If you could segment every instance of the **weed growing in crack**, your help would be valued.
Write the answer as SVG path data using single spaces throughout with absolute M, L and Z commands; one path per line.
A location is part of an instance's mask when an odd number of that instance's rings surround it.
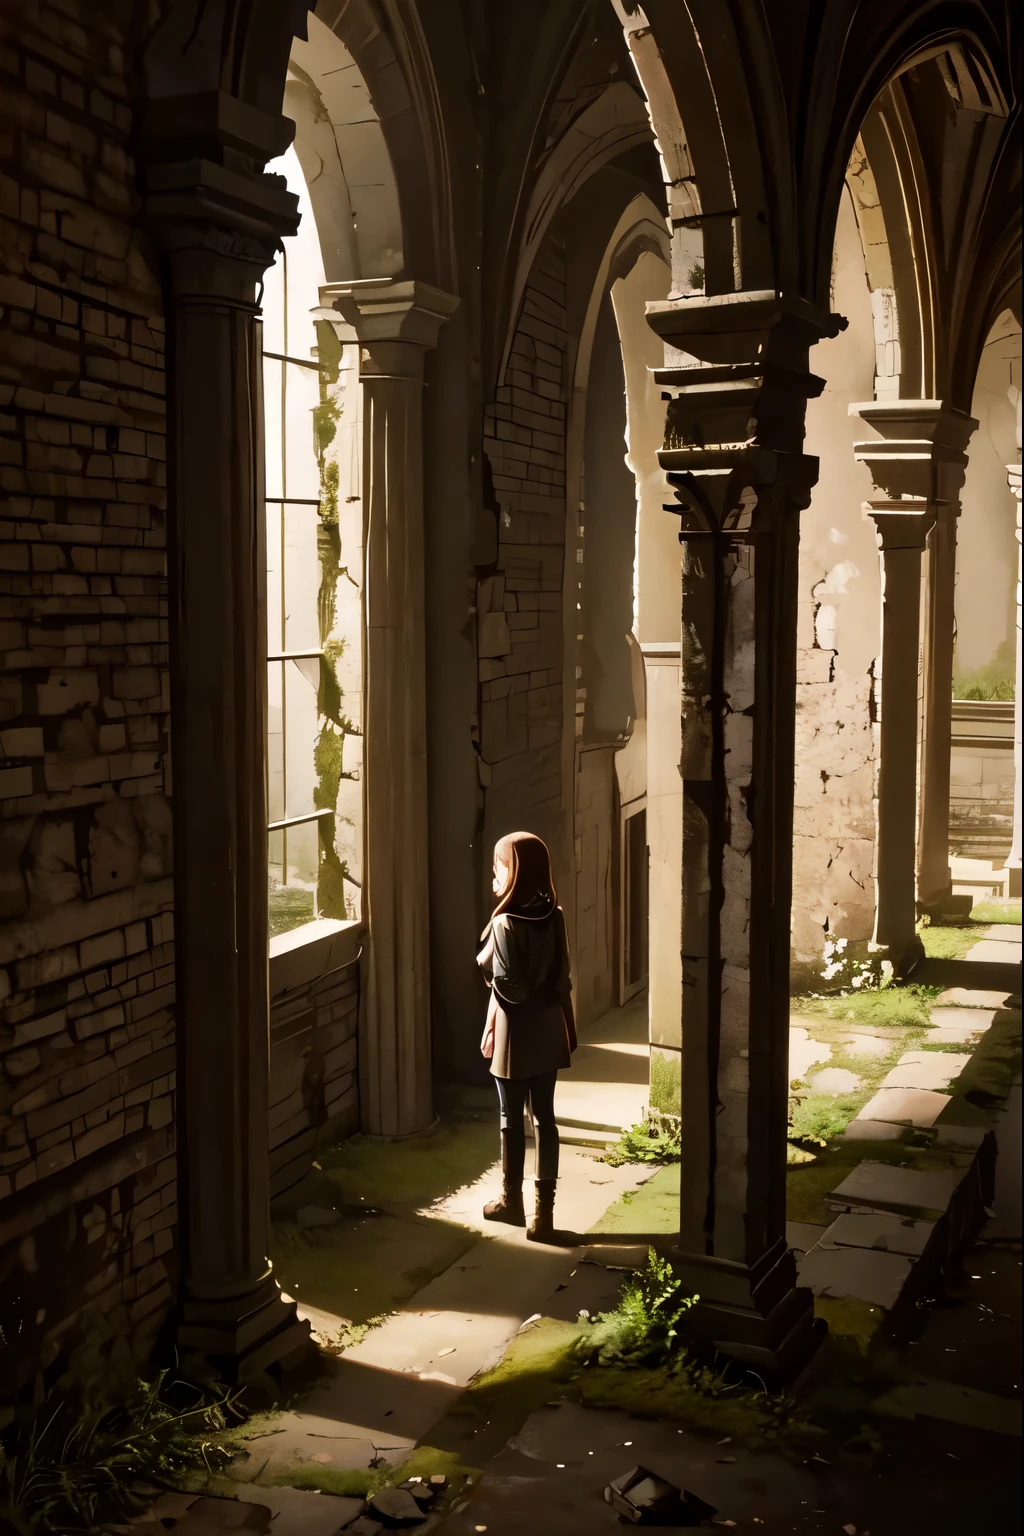
M 601 1159 L 614 1167 L 624 1164 L 654 1164 L 661 1165 L 679 1162 L 681 1158 L 681 1118 L 677 1115 L 648 1108 L 643 1121 L 623 1131 L 619 1140 Z
M 15 1420 L 5 1432 L 0 1450 L 0 1528 L 24 1536 L 56 1531 L 67 1533 L 92 1531 L 98 1524 L 126 1520 L 147 1506 L 155 1484 L 173 1484 L 192 1470 L 214 1474 L 231 1459 L 232 1449 L 223 1439 L 223 1432 L 243 1418 L 236 1393 L 220 1384 L 188 1392 L 193 1401 L 178 1405 L 184 1384 L 169 1382 L 163 1372 L 152 1381 L 136 1380 L 119 1402 L 112 1395 L 96 1396 L 75 1388 L 55 1388 L 38 1408 Z

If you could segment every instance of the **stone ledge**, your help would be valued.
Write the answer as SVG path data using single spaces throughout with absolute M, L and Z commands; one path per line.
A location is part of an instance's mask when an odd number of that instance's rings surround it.
M 366 938 L 366 928 L 363 922 L 319 919 L 270 940 L 270 995 L 272 1001 L 286 992 L 310 985 L 331 973 L 356 962 Z

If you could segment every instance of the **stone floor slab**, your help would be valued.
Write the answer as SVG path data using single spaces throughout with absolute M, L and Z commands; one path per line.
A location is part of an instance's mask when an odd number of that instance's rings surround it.
M 937 1092 L 911 1088 L 880 1088 L 861 1109 L 855 1120 L 868 1121 L 881 1121 L 899 1125 L 930 1127 L 948 1103 L 948 1096 Z
M 849 1122 L 841 1140 L 846 1141 L 883 1142 L 900 1140 L 904 1127 L 900 1124 L 874 1120 L 865 1120 L 858 1117 Z
M 820 1072 L 814 1074 L 807 1080 L 814 1093 L 837 1095 L 854 1092 L 861 1084 L 861 1078 L 853 1072 L 842 1068 L 826 1068 Z
M 897 1302 L 912 1268 L 912 1259 L 902 1255 L 868 1249 L 837 1247 L 827 1248 L 819 1244 L 798 1259 L 798 1277 L 800 1285 L 810 1288 L 815 1295 L 837 1298 L 852 1298 L 891 1310 Z
M 944 990 L 936 1000 L 936 1007 L 950 1007 L 989 1010 L 998 1010 L 1008 1006 L 1011 995 L 1003 991 L 972 989 L 956 986 Z
M 846 1247 L 888 1252 L 915 1258 L 922 1254 L 935 1229 L 935 1223 L 931 1221 L 902 1217 L 892 1213 L 868 1211 L 842 1213 L 825 1231 L 819 1240 L 821 1248 Z
M 834 1205 L 877 1210 L 894 1210 L 913 1215 L 934 1211 L 945 1212 L 972 1159 L 965 1155 L 962 1159 L 963 1166 L 948 1169 L 926 1170 L 912 1169 L 866 1160 L 858 1165 L 827 1197 Z
M 929 1051 L 910 1051 L 901 1056 L 897 1064 L 884 1078 L 880 1086 L 881 1090 L 897 1088 L 931 1090 L 940 1092 L 959 1076 L 970 1060 L 969 1054 Z
M 883 1059 L 892 1048 L 892 1039 L 867 1033 L 861 1030 L 853 1030 L 840 1037 L 846 1048 L 846 1054 L 854 1058 L 861 1057 L 873 1059 Z
M 237 1492 L 238 1501 L 251 1501 L 269 1509 L 271 1513 L 270 1536 L 338 1536 L 364 1509 L 364 1499 L 316 1493 L 289 1487 L 244 1487 Z
M 786 1226 L 786 1238 L 788 1246 L 796 1252 L 805 1252 L 817 1243 L 828 1229 L 818 1224 L 787 1221 Z
M 974 1035 L 984 1033 L 991 1025 L 999 1010 L 992 1008 L 967 1009 L 962 1007 L 949 1007 L 935 1005 L 930 1012 L 930 1023 L 932 1028 L 959 1029 Z
M 790 1081 L 804 1079 L 810 1068 L 819 1063 L 827 1063 L 832 1053 L 831 1046 L 811 1038 L 808 1028 L 798 1024 L 791 1023 L 789 1037 L 789 1062 L 788 1069 Z
M 982 963 L 1013 964 L 1020 965 L 1022 961 L 1022 946 L 1019 938 L 1014 942 L 985 938 L 969 950 L 964 958 L 967 962 Z

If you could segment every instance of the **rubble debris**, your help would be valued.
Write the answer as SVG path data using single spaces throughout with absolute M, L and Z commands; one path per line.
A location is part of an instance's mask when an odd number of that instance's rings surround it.
M 423 1519 L 423 1508 L 406 1487 L 389 1487 L 381 1490 L 370 1497 L 369 1506 L 373 1516 L 379 1517 L 385 1524 L 392 1526 L 419 1524 Z
M 635 1524 L 661 1524 L 670 1522 L 683 1527 L 696 1527 L 717 1513 L 717 1509 L 689 1491 L 680 1489 L 646 1468 L 638 1466 L 613 1481 L 604 1489 L 604 1497 L 624 1521 Z

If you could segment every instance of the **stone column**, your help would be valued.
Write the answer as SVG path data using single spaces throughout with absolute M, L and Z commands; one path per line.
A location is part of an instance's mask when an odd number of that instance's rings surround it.
M 452 296 L 415 281 L 367 280 L 323 288 L 322 295 L 354 329 L 360 345 L 360 375 L 363 388 L 363 486 L 365 573 L 364 772 L 366 813 L 364 891 L 369 940 L 363 973 L 364 993 L 360 1056 L 362 1123 L 365 1131 L 386 1136 L 411 1135 L 426 1128 L 432 1118 L 427 805 L 422 400 L 424 358 L 459 301 Z
M 183 138 L 217 116 L 192 98 L 155 103 L 146 125 L 145 215 L 164 257 L 168 333 L 169 491 L 171 562 L 170 653 L 175 873 L 175 917 L 181 1298 L 177 1339 L 184 1370 L 204 1361 L 235 1380 L 252 1381 L 300 1359 L 308 1347 L 308 1328 L 283 1299 L 270 1265 L 268 1137 L 269 1044 L 266 744 L 266 630 L 261 335 L 256 293 L 281 237 L 298 227 L 296 201 L 279 178 L 239 173 L 203 160 L 175 161 Z M 260 165 L 286 146 L 293 125 L 251 110 L 245 125 Z
M 882 500 L 909 496 L 922 503 L 931 515 L 922 635 L 912 643 L 916 654 L 920 644 L 922 670 L 921 740 L 919 766 L 919 803 L 915 801 L 916 853 L 916 908 L 950 909 L 949 814 L 957 521 L 967 460 L 965 450 L 978 422 L 939 401 L 907 399 L 851 405 L 850 410 L 880 434 L 876 440 L 854 445 L 855 458 L 869 465 Z
M 922 553 L 935 516 L 926 504 L 907 500 L 867 503 L 864 510 L 874 519 L 882 566 L 881 643 L 880 676 L 876 674 L 876 700 L 880 722 L 875 859 L 876 904 L 874 946 L 885 949 L 899 975 L 923 952 L 917 932 L 917 895 L 915 859 L 918 779 L 920 606 Z
M 1016 594 L 1016 669 L 1014 723 L 1014 786 L 1013 841 L 1004 866 L 1008 873 L 1007 896 L 1020 898 L 1022 887 L 1022 693 L 1022 574 L 1021 555 L 1022 521 L 1021 516 L 1022 472 L 1020 463 L 1006 466 L 1009 484 L 1016 500 L 1016 537 L 1018 545 L 1018 568 Z
M 700 1297 L 693 1324 L 723 1351 L 775 1376 L 791 1373 L 801 1366 L 817 1340 L 810 1292 L 797 1287 L 795 1263 L 784 1238 L 789 1028 L 789 976 L 799 512 L 808 505 L 818 462 L 802 453 L 806 400 L 824 385 L 807 370 L 808 347 L 839 324 L 788 295 L 738 293 L 648 306 L 648 320 L 682 359 L 654 376 L 671 390 L 662 460 L 679 503 L 682 545 L 682 1161 L 685 1172 L 674 1267 Z

